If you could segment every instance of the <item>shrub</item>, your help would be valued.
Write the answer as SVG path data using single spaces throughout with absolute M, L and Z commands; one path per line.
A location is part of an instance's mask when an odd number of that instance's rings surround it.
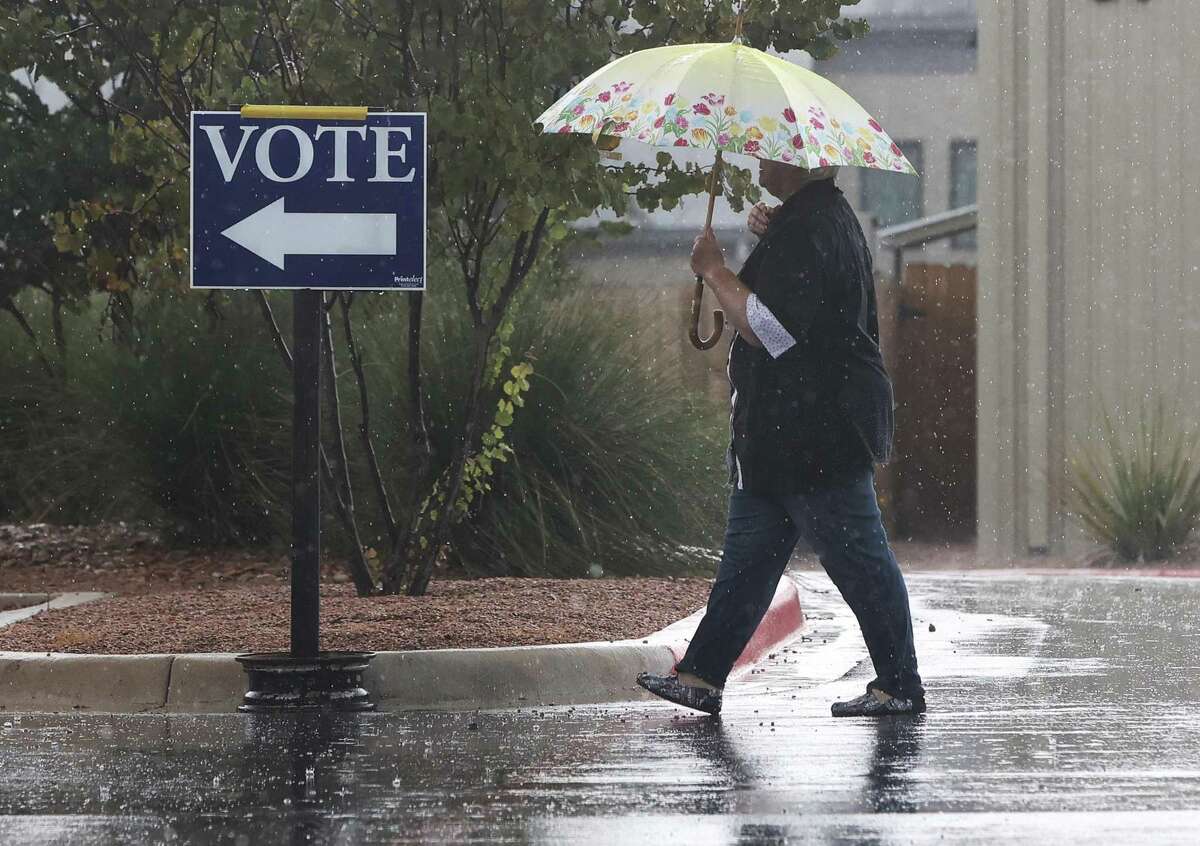
M 711 564 L 702 551 L 719 543 L 727 491 L 724 466 L 728 413 L 684 381 L 669 353 L 683 327 L 647 325 L 635 288 L 621 304 L 599 302 L 596 288 L 582 285 L 567 268 L 550 266 L 536 270 L 513 309 L 510 365 L 530 359 L 535 367 L 524 408 L 518 410 L 506 438 L 516 454 L 498 468 L 491 490 L 453 534 L 455 562 L 469 573 L 562 576 L 680 573 Z M 407 491 L 410 481 L 404 476 L 407 410 L 405 346 L 395 340 L 401 315 L 385 316 L 393 301 L 380 296 L 377 315 L 361 332 L 374 395 L 372 417 L 380 458 L 391 471 L 388 480 L 392 492 Z M 460 351 L 470 348 L 454 290 L 437 292 L 425 306 L 425 358 L 432 441 L 439 459 L 449 454 L 471 371 Z M 382 540 L 382 523 L 369 490 L 355 493 L 366 535 Z M 351 373 L 342 372 L 341 395 L 346 426 L 357 425 L 357 397 Z M 365 466 L 355 478 L 367 479 Z
M 149 329 L 136 352 L 114 344 L 97 333 L 98 310 L 69 316 L 67 378 L 55 381 L 42 373 L 15 325 L 0 325 L 0 513 L 11 518 L 77 523 L 122 519 L 155 523 L 180 541 L 209 544 L 274 542 L 288 538 L 290 453 L 290 380 L 249 293 L 224 297 L 216 318 L 201 295 L 160 294 L 139 300 L 140 321 Z M 568 271 L 547 261 L 514 306 L 508 366 L 532 358 L 535 368 L 525 408 L 519 410 L 507 436 L 517 454 L 498 468 L 491 490 L 454 534 L 454 554 L 466 572 L 565 575 L 683 572 L 708 561 L 683 546 L 712 547 L 723 524 L 725 412 L 684 385 L 674 365 L 655 366 L 646 350 L 678 343 L 678 327 L 635 326 L 636 298 L 619 306 L 600 307 Z M 412 484 L 407 467 L 406 297 L 361 295 L 353 308 L 371 388 L 373 433 L 394 509 L 404 510 Z M 424 352 L 432 439 L 440 467 L 460 426 L 461 404 L 471 373 L 462 355 L 468 331 L 455 287 L 446 286 L 427 295 Z M 338 377 L 346 442 L 356 481 L 355 499 L 364 543 L 384 550 L 386 534 L 357 434 L 358 392 L 338 331 Z M 281 326 L 288 326 L 287 295 L 271 295 Z M 27 297 L 23 308 L 45 323 L 44 304 Z M 333 552 L 346 542 L 330 519 L 328 541 Z
M 530 391 L 511 438 L 516 453 L 474 522 L 458 538 L 471 550 L 470 559 L 504 572 L 573 576 L 595 574 L 657 574 L 686 571 L 711 563 L 685 547 L 692 545 L 710 547 L 719 541 L 727 490 L 724 459 L 727 419 L 705 396 L 684 385 L 678 367 L 668 357 L 665 363 L 647 355 L 645 335 L 673 343 L 682 328 L 631 323 L 631 315 L 647 314 L 632 295 L 619 305 L 598 305 L 594 291 L 582 291 L 563 300 L 530 302 L 511 344 L 536 361 Z
M 159 524 L 179 541 L 213 544 L 262 542 L 273 538 L 287 524 L 290 400 L 274 347 L 251 311 L 234 303 L 217 318 L 205 313 L 202 298 L 164 295 L 141 302 L 141 320 L 154 331 L 146 333 L 136 351 L 112 343 L 97 333 L 98 313 L 87 310 L 69 319 L 66 376 L 61 380 L 49 378 L 36 367 L 23 340 L 13 339 L 0 371 L 0 408 L 5 419 L 0 444 L 4 478 L 3 511 L 19 518 L 75 523 L 130 518 Z
M 1200 521 L 1200 433 L 1170 432 L 1161 402 L 1149 414 L 1144 409 L 1132 437 L 1121 437 L 1108 414 L 1104 418 L 1104 436 L 1098 445 L 1080 448 L 1070 461 L 1069 512 L 1095 540 L 1109 547 L 1123 562 L 1165 560 L 1185 545 Z

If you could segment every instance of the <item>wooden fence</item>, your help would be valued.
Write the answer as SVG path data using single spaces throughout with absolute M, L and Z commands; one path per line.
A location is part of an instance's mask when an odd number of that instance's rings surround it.
M 896 394 L 896 442 L 893 460 L 880 472 L 877 486 L 891 534 L 900 538 L 939 541 L 964 541 L 974 538 L 976 518 L 976 272 L 974 267 L 908 264 L 901 287 L 885 281 L 877 285 L 882 349 Z

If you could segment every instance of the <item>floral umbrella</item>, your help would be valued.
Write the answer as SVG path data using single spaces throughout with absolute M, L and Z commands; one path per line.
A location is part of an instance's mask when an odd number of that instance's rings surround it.
M 580 82 L 545 111 L 536 121 L 544 133 L 586 133 L 605 149 L 613 149 L 622 138 L 660 147 L 710 149 L 716 151 L 706 227 L 711 223 L 723 152 L 745 154 L 811 169 L 832 166 L 854 166 L 916 175 L 915 169 L 884 130 L 852 97 L 818 74 L 742 43 L 740 33 L 732 42 L 670 46 L 640 51 L 617 59 Z M 700 349 L 712 347 L 720 337 L 724 315 L 715 310 L 716 330 L 710 339 L 700 339 L 698 325 L 703 282 L 697 277 L 693 309 L 692 343 Z

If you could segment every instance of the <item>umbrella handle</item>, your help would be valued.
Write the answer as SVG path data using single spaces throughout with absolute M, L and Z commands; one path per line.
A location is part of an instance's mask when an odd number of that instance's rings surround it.
M 719 309 L 713 309 L 714 327 L 713 334 L 707 338 L 700 338 L 700 324 L 701 306 L 704 289 L 703 278 L 697 274 L 692 302 L 692 322 L 689 332 L 690 341 L 697 350 L 706 350 L 712 348 L 720 339 L 723 331 L 725 320 L 723 311 Z
M 689 329 L 689 335 L 691 342 L 695 348 L 702 351 L 712 348 L 720 339 L 725 321 L 723 310 L 713 309 L 714 333 L 708 338 L 700 338 L 700 319 L 701 305 L 704 289 L 703 277 L 697 273 L 695 280 L 695 287 L 692 302 L 692 323 Z M 709 197 L 705 229 L 709 230 L 711 226 L 717 192 L 719 188 L 720 173 L 723 160 L 722 151 L 718 148 L 714 167 L 709 181 Z

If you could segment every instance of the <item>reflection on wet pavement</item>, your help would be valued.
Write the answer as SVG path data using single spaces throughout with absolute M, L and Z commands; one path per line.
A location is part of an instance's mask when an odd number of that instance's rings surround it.
M 729 690 L 720 722 L 657 703 L 454 714 L 379 714 L 337 717 L 36 715 L 0 714 L 0 843 L 200 842 L 207 843 L 409 843 L 426 842 L 774 844 L 785 843 L 1059 842 L 1086 834 L 1142 842 L 1193 842 L 1200 827 L 1200 729 L 1193 717 L 1200 692 L 1200 580 L 939 574 L 910 576 L 922 670 L 930 692 L 930 713 L 913 719 L 835 720 L 827 715 L 830 700 L 856 694 L 868 679 L 860 637 L 825 577 L 796 573 L 812 624 L 801 641 Z

